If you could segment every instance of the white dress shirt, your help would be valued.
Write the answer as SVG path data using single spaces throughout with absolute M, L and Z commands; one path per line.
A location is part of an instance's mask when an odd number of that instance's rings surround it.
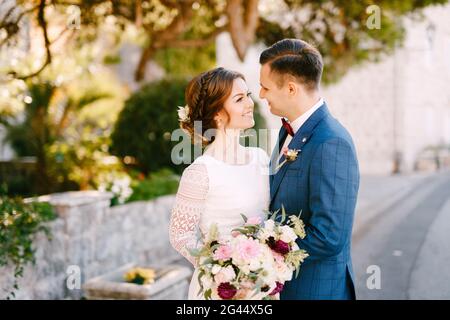
M 292 122 L 289 122 L 293 130 L 294 134 L 295 135 L 301 127 L 310 117 L 316 110 L 322 106 L 324 102 L 323 98 L 320 98 L 318 102 L 314 105 L 307 111 Z M 282 153 L 281 151 L 283 148 L 288 146 L 291 141 L 293 137 L 292 137 L 288 134 L 285 140 L 282 148 L 280 151 L 280 156 L 279 154 L 277 163 L 279 162 L 281 157 L 282 157 Z

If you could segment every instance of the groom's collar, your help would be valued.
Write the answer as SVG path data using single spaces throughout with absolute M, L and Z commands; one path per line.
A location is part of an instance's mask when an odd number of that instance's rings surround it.
M 329 115 L 330 113 L 326 103 L 324 101 L 309 117 L 295 134 L 288 146 L 291 149 L 293 146 L 301 144 L 302 146 L 307 141 L 308 141 L 314 129 L 322 119 Z
M 316 103 L 303 114 L 291 122 L 289 122 L 292 128 L 293 128 L 294 134 L 299 130 L 302 126 L 310 117 L 316 110 L 324 104 L 324 102 L 323 98 L 320 98 Z

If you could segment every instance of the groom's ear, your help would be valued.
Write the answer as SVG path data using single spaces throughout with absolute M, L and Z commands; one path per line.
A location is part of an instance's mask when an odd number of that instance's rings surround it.
M 298 91 L 299 91 L 298 84 L 292 81 L 288 81 L 287 84 L 287 89 L 290 96 L 294 96 L 297 95 Z

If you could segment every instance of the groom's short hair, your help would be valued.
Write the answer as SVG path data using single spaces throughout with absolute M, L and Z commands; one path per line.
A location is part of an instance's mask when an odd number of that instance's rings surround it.
M 319 51 L 311 45 L 302 40 L 296 39 L 284 39 L 277 42 L 262 52 L 260 56 L 260 65 L 269 64 L 271 72 L 278 76 L 276 83 L 280 88 L 284 83 L 287 76 L 292 76 L 309 90 L 319 89 L 323 68 L 323 64 L 322 57 Z

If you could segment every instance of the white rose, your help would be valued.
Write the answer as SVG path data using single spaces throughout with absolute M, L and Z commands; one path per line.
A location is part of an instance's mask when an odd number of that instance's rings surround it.
M 233 267 L 230 265 L 228 266 L 222 270 L 225 276 L 228 281 L 232 281 L 236 276 L 236 274 Z
M 220 272 L 222 268 L 221 266 L 216 264 L 216 265 L 213 266 L 211 272 L 211 273 L 215 275 L 219 273 Z
M 260 279 L 261 278 L 265 284 L 275 283 L 277 279 L 277 274 L 273 266 L 270 266 L 265 268 L 264 269 L 261 273 Z
M 278 277 L 279 280 L 283 280 L 280 282 L 289 281 L 292 279 L 292 271 L 286 264 L 281 262 L 277 262 L 275 265 L 275 272 L 277 273 Z
M 297 239 L 297 235 L 296 234 L 292 228 L 288 226 L 281 226 L 280 229 L 281 235 L 280 240 L 285 241 L 283 242 L 289 243 L 293 242 Z
M 236 275 L 232 266 L 229 266 L 225 268 L 221 268 L 223 269 L 215 275 L 214 279 L 217 284 L 223 283 L 230 282 L 236 277 Z
M 250 271 L 254 271 L 260 268 L 261 262 L 260 263 L 259 259 L 254 259 L 250 261 L 249 266 L 248 266 Z
M 203 285 L 205 289 L 206 290 L 212 287 L 213 283 L 213 278 L 208 275 L 204 275 L 201 279 Z
M 275 222 L 271 219 L 269 219 L 264 222 L 264 229 L 268 231 L 273 231 L 275 226 Z
M 262 228 L 260 231 L 258 238 L 259 238 L 262 243 L 265 243 L 270 237 L 274 237 L 272 238 L 276 239 L 276 234 L 274 230 L 269 230 L 265 228 Z
M 248 275 L 250 273 L 250 269 L 248 265 L 242 265 L 244 266 L 240 266 L 239 268 L 241 272 L 245 275 Z

